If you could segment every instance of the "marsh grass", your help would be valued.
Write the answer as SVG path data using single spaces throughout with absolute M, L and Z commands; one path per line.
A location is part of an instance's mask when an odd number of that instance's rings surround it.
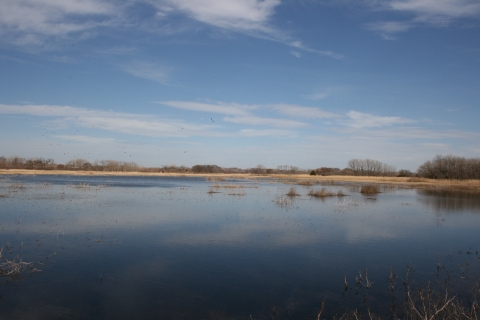
M 290 188 L 290 189 L 286 195 L 290 197 L 295 197 L 301 195 L 297 193 L 295 188 Z
M 247 194 L 244 192 L 230 192 L 232 193 L 228 193 L 228 195 L 237 196 L 244 196 Z
M 258 188 L 258 186 L 247 186 L 240 184 L 219 184 L 218 182 L 211 188 L 218 188 L 216 189 L 223 188 L 231 189 L 240 188 Z
M 207 193 L 210 194 L 220 193 L 222 192 L 216 191 L 212 188 L 211 187 Z
M 79 183 L 81 184 L 76 184 L 66 185 L 69 187 L 81 190 L 99 190 L 106 187 L 105 185 L 92 185 L 85 183 Z
M 371 184 L 366 184 L 361 187 L 360 193 L 368 195 L 372 195 L 380 193 L 379 187 L 375 185 Z
M 390 317 L 382 316 L 385 318 L 398 320 L 402 319 L 409 320 L 471 320 L 480 318 L 480 307 L 477 297 L 480 292 L 480 281 L 476 280 L 470 287 L 463 300 L 457 295 L 452 294 L 452 288 L 451 277 L 447 271 L 445 279 L 438 279 L 438 265 L 437 268 L 437 278 L 433 284 L 429 282 L 417 288 L 414 287 L 415 281 L 413 265 L 409 264 L 407 267 L 407 273 L 405 278 L 399 279 L 394 269 L 391 270 L 388 280 L 388 291 L 392 298 L 391 303 L 390 312 L 392 313 Z M 365 312 L 361 313 L 357 309 L 348 311 L 338 316 L 333 317 L 333 319 L 350 320 L 360 320 L 364 319 L 375 320 L 379 320 L 382 318 L 376 315 L 367 307 Z M 369 289 L 373 283 L 368 280 L 368 275 L 366 269 L 364 279 L 361 272 L 355 279 L 355 296 L 363 291 L 364 304 L 368 296 Z M 317 320 L 321 319 L 322 315 L 326 308 L 324 301 L 317 316 Z M 397 282 L 404 286 L 399 294 L 396 291 Z M 345 276 L 345 290 L 344 295 L 349 290 L 349 285 Z M 401 302 L 397 309 L 396 301 Z
M 206 181 L 224 181 L 227 179 L 224 177 L 206 177 Z
M 294 183 L 298 185 L 308 186 L 312 186 L 316 184 L 316 181 L 312 180 L 299 180 Z
M 21 258 L 17 256 L 12 260 L 5 259 L 3 262 L 3 246 L 0 250 L 0 277 L 6 277 L 12 280 L 16 280 L 25 274 L 30 273 L 41 272 L 41 270 L 36 269 L 33 262 L 24 262 Z
M 330 197 L 336 196 L 337 195 L 332 192 L 328 191 L 324 188 L 320 189 L 322 190 L 313 190 L 313 189 L 309 191 L 308 195 L 310 196 L 319 198 Z

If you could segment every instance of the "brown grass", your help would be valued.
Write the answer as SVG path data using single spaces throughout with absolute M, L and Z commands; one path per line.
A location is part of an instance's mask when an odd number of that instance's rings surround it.
M 320 189 L 322 190 L 313 190 L 313 189 L 309 191 L 308 195 L 311 196 L 321 198 L 325 197 L 329 197 L 336 196 L 335 194 L 329 191 L 328 191 L 324 188 Z
M 11 260 L 5 259 L 4 263 L 2 260 L 3 246 L 0 250 L 0 277 L 6 277 L 15 280 L 19 278 L 22 274 L 29 273 L 40 272 L 41 270 L 36 269 L 33 262 L 26 262 L 22 261 L 22 259 L 17 256 L 15 259 Z
M 363 185 L 360 191 L 360 193 L 368 195 L 371 195 L 380 193 L 378 186 L 371 184 L 366 184 L 364 185 Z
M 211 177 L 206 177 L 206 181 L 225 181 L 226 179 L 226 177 L 213 177 L 209 176 Z
M 297 193 L 295 188 L 290 188 L 289 192 L 286 195 L 290 197 L 293 197 L 301 195 Z
M 296 181 L 295 184 L 299 185 L 308 186 L 312 186 L 316 183 L 315 182 L 314 180 L 298 180 L 300 181 Z
M 244 192 L 231 192 L 233 193 L 228 193 L 228 195 L 237 196 L 244 196 L 247 194 Z
M 253 174 L 205 174 L 183 173 L 159 173 L 137 172 L 111 172 L 89 171 L 40 170 L 10 169 L 0 169 L 0 175 L 65 175 L 80 176 L 87 175 L 110 176 L 150 176 L 189 177 L 209 177 L 217 179 L 216 181 L 224 181 L 218 179 L 234 179 L 271 180 L 275 181 L 282 180 L 286 183 L 296 183 L 296 181 L 303 181 L 307 184 L 313 183 L 313 184 L 337 184 L 341 182 L 378 184 L 399 186 L 424 189 L 425 188 L 442 188 L 454 190 L 470 190 L 480 192 L 480 180 L 453 180 L 431 179 L 410 177 L 379 177 L 357 176 L 310 176 L 307 174 L 291 175 L 281 174 L 273 174 L 266 176 L 260 176 Z

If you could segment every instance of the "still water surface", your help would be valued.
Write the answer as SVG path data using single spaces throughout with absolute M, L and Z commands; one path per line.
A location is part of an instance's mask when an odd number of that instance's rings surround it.
M 0 277 L 0 319 L 130 319 L 134 318 L 175 319 L 272 319 L 315 319 L 324 299 L 326 318 L 350 309 L 371 309 L 377 313 L 388 315 L 392 300 L 388 290 L 388 275 L 393 267 L 401 278 L 411 264 L 415 271 L 415 281 L 420 284 L 435 280 L 438 262 L 447 268 L 459 293 L 480 274 L 480 231 L 480 199 L 474 195 L 436 193 L 418 190 L 388 188 L 375 197 L 364 197 L 356 187 L 326 186 L 332 193 L 341 190 L 349 196 L 318 199 L 308 197 L 308 190 L 322 187 L 295 186 L 300 196 L 291 199 L 284 196 L 292 186 L 270 181 L 234 181 L 209 182 L 202 178 L 31 176 L 0 177 L 0 247 L 4 248 L 4 260 L 19 257 L 28 262 L 33 261 L 42 272 L 27 275 L 16 281 Z M 345 276 L 352 289 L 359 271 L 366 270 L 373 284 L 365 298 L 366 290 L 345 289 Z

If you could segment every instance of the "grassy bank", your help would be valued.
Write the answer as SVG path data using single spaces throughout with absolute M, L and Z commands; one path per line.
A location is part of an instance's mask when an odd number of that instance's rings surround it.
M 229 179 L 244 179 L 279 180 L 286 183 L 302 185 L 329 184 L 345 183 L 366 184 L 378 184 L 410 188 L 471 191 L 472 192 L 480 192 L 480 180 L 445 180 L 420 178 L 398 177 L 380 177 L 358 176 L 312 176 L 304 174 L 292 175 L 282 174 L 258 175 L 246 173 L 246 174 L 203 173 L 199 174 L 193 173 L 156 173 L 134 172 L 117 172 L 95 171 L 78 171 L 56 170 L 50 170 L 0 169 L 0 175 L 62 175 L 85 176 L 135 176 L 180 177 L 197 177 Z

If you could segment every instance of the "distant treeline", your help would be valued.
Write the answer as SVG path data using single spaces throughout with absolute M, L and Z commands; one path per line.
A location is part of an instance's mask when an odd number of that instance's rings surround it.
M 248 173 L 260 175 L 279 174 L 288 174 L 292 175 L 301 174 L 328 176 L 334 175 L 381 176 L 413 177 L 414 176 L 437 179 L 480 179 L 480 158 L 469 159 L 450 155 L 445 156 L 439 155 L 432 160 L 426 162 L 420 166 L 416 174 L 406 170 L 396 171 L 396 167 L 371 159 L 353 159 L 348 162 L 348 167 L 343 169 L 327 167 L 322 167 L 308 170 L 289 165 L 281 165 L 275 168 L 268 168 L 262 165 L 247 169 L 233 168 L 225 168 L 215 165 L 195 165 L 191 168 L 186 166 L 166 165 L 159 167 L 143 167 L 134 162 L 128 162 L 112 160 L 97 160 L 93 162 L 80 158 L 71 160 L 64 164 L 56 164 L 54 160 L 42 158 L 0 157 L 0 169 L 54 170 L 123 172 L 182 173 Z
M 376 160 L 368 159 L 351 159 L 348 163 L 348 167 L 353 171 L 354 175 L 361 176 L 397 176 L 396 167 L 391 165 L 386 164 Z
M 417 173 L 420 177 L 435 179 L 456 179 L 461 180 L 476 179 L 480 179 L 480 158 L 467 158 L 450 155 L 445 156 L 437 155 L 433 160 L 427 161 L 418 168 Z

